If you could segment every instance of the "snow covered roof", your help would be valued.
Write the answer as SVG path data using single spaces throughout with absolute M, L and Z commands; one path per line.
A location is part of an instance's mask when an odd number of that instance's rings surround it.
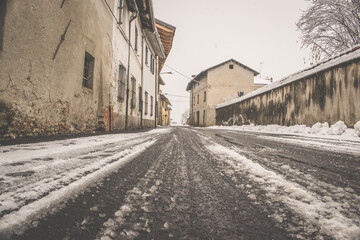
M 317 64 L 308 68 L 307 68 L 287 77 L 251 92 L 241 97 L 237 98 L 231 100 L 217 105 L 216 109 L 228 106 L 245 100 L 272 90 L 302 79 L 306 77 L 310 76 L 318 72 L 331 68 L 340 64 L 354 60 L 360 58 L 360 43 L 352 48 L 349 49 L 333 57 L 320 62 Z
M 254 77 L 254 84 L 257 85 L 267 85 L 271 83 L 271 80 L 269 79 L 265 79 L 258 76 Z

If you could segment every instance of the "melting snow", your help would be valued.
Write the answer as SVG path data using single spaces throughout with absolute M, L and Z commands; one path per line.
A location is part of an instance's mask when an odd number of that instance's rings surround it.
M 37 218 L 56 208 L 58 203 L 65 201 L 77 194 L 90 184 L 99 180 L 121 167 L 125 163 L 156 142 L 154 136 L 167 132 L 169 129 L 158 129 L 147 132 L 132 134 L 123 134 L 105 135 L 42 143 L 16 145 L 0 147 L 0 165 L 1 169 L 0 176 L 0 234 L 8 234 L 14 230 L 21 232 L 27 225 Z M 96 205 L 91 210 L 96 212 Z
M 311 191 L 296 183 L 288 180 L 283 176 L 267 169 L 233 150 L 212 142 L 212 144 L 207 144 L 208 150 L 212 152 L 229 165 L 235 172 L 239 172 L 243 175 L 248 175 L 248 179 L 262 189 L 266 191 L 266 195 L 269 199 L 269 203 L 278 202 L 282 203 L 304 221 L 305 231 L 311 232 L 315 231 L 311 225 L 320 230 L 321 233 L 332 236 L 336 239 L 360 239 L 360 217 L 347 214 L 345 210 L 349 207 L 349 204 L 342 202 L 338 199 L 336 200 L 329 196 L 319 196 L 316 192 Z M 337 189 L 338 193 L 345 194 L 356 203 L 360 200 L 357 195 L 345 192 L 341 188 Z M 284 215 L 279 213 L 271 215 L 276 221 L 282 224 Z M 247 196 L 253 200 L 257 199 L 255 193 L 251 193 Z M 281 169 L 290 170 L 291 168 L 284 164 Z M 226 172 L 231 175 L 231 170 Z M 331 188 L 336 190 L 336 187 Z

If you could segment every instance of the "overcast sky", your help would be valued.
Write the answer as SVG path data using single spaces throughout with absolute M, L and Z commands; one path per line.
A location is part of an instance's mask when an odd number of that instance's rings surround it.
M 308 4 L 305 0 L 222 0 L 153 0 L 155 17 L 176 27 L 176 31 L 172 49 L 165 64 L 187 76 L 195 75 L 208 68 L 232 58 L 253 69 L 260 72 L 260 63 L 261 61 L 261 72 L 263 77 L 268 76 L 278 80 L 304 68 L 308 66 L 308 62 L 304 63 L 308 56 L 308 51 L 301 48 L 299 36 L 295 23 Z M 189 94 L 186 90 L 186 85 L 190 80 L 165 66 L 161 72 L 171 71 L 175 74 L 161 74 L 166 84 L 161 88 L 173 105 L 173 109 L 171 118 L 180 123 L 181 115 L 189 106 Z

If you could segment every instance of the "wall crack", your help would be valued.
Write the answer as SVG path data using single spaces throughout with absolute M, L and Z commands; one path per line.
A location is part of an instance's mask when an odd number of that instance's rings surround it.
M 71 20 L 70 20 L 65 29 L 63 34 L 61 35 L 61 39 L 54 53 L 52 60 L 54 60 L 55 59 L 58 52 L 62 43 L 64 42 L 66 34 L 71 23 Z

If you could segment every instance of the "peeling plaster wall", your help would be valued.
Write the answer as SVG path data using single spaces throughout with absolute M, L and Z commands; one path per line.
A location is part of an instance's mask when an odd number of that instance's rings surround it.
M 318 122 L 328 122 L 332 124 L 339 120 L 344 121 L 347 126 L 353 126 L 360 118 L 360 90 L 359 86 L 360 70 L 360 59 L 358 58 L 345 63 L 341 63 L 336 66 L 316 73 L 304 78 L 275 89 L 266 92 L 260 95 L 255 96 L 234 104 L 216 109 L 216 124 L 219 125 L 237 125 L 253 123 L 259 125 L 273 124 L 286 125 L 304 124 L 310 126 Z
M 112 16 L 103 1 L 57 0 L 29 0 L 25 1 L 17 0 L 7 1 L 4 31 L 3 48 L 0 53 L 0 138 L 22 136 L 46 135 L 102 129 L 109 129 L 108 124 L 112 109 L 109 105 L 109 94 L 112 65 L 111 61 L 112 53 Z M 85 51 L 89 52 L 95 58 L 93 90 L 82 86 Z M 113 6 L 113 0 L 107 1 Z

